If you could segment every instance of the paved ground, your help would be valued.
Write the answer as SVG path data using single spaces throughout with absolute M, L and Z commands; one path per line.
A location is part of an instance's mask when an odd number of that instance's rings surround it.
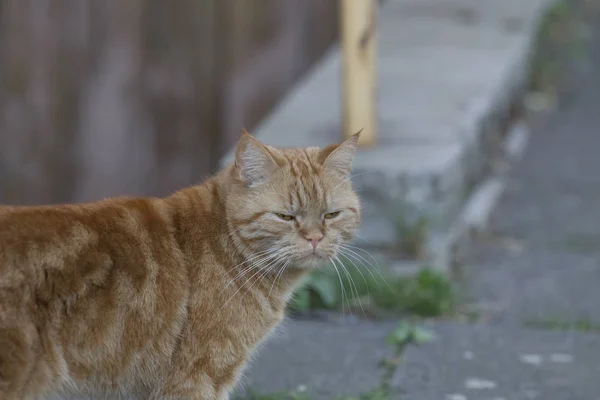
M 437 340 L 421 347 L 410 348 L 404 353 L 403 360 L 392 381 L 393 399 L 428 400 L 440 399 L 453 400 L 526 400 L 530 399 L 551 400 L 596 400 L 600 393 L 600 335 L 577 332 L 552 332 L 499 325 L 434 322 L 428 325 L 436 334 Z M 291 390 L 305 385 L 311 399 L 336 399 L 343 395 L 353 395 L 370 390 L 378 384 L 382 373 L 379 363 L 383 358 L 392 356 L 391 349 L 385 345 L 384 338 L 395 326 L 390 323 L 378 324 L 343 322 L 331 323 L 290 321 L 281 336 L 272 341 L 256 362 L 247 380 L 247 386 L 262 394 Z
M 294 389 L 300 386 L 306 386 L 310 393 L 311 399 L 336 399 L 341 395 L 354 395 L 370 389 L 379 384 L 381 373 L 379 366 L 381 360 L 392 355 L 392 351 L 385 343 L 385 338 L 395 327 L 396 323 L 389 322 L 378 324 L 348 320 L 335 322 L 301 321 L 290 320 L 280 330 L 278 334 L 261 354 L 254 367 L 251 370 L 245 385 L 261 393 L 269 393 Z
M 516 321 L 543 319 L 586 320 L 600 322 L 600 185 L 600 33 L 600 23 L 595 22 L 590 44 L 590 63 L 580 68 L 571 68 L 572 87 L 556 111 L 534 124 L 531 142 L 524 159 L 512 174 L 504 200 L 493 215 L 490 240 L 480 242 L 470 262 L 474 265 L 471 281 L 476 299 L 498 309 L 500 316 Z
M 600 337 L 576 332 L 549 332 L 503 326 L 492 326 L 484 324 L 468 325 L 449 323 L 439 323 L 433 326 L 439 337 L 437 341 L 422 347 L 409 349 L 395 380 L 395 386 L 400 389 L 397 398 L 415 400 L 445 399 L 450 400 L 525 400 L 529 399 L 552 400 L 595 400 L 600 393 Z
M 506 194 L 494 214 L 489 237 L 480 239 L 469 258 L 467 289 L 482 312 L 477 323 L 431 322 L 430 326 L 438 335 L 438 341 L 405 351 L 405 358 L 393 379 L 395 396 L 402 399 L 493 400 L 507 399 L 582 400 L 600 400 L 600 238 L 600 18 L 596 18 L 588 47 L 591 51 L 590 64 L 569 65 L 572 85 L 554 112 L 534 123 L 530 145 L 523 161 L 512 173 Z M 382 339 L 394 328 L 392 323 L 290 321 L 282 335 L 270 343 L 250 372 L 248 384 L 263 392 L 306 385 L 315 399 L 335 399 L 341 394 L 355 394 L 373 387 L 381 373 L 375 364 L 390 351 Z

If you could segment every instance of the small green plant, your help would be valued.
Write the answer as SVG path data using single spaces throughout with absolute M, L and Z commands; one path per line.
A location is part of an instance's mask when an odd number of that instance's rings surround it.
M 402 352 L 406 346 L 412 344 L 421 345 L 432 341 L 436 339 L 435 334 L 428 330 L 409 322 L 403 321 L 399 325 L 387 338 L 386 341 L 389 345 L 394 346 L 398 352 Z
M 413 277 L 399 278 L 385 277 L 378 271 L 371 271 L 363 269 L 345 260 L 339 266 L 338 271 L 342 269 L 342 274 L 325 270 L 316 272 L 310 275 L 296 294 L 291 305 L 292 311 L 304 311 L 320 309 L 338 310 L 352 308 L 358 313 L 367 312 L 377 313 L 377 310 L 392 311 L 426 318 L 440 316 L 452 312 L 456 303 L 454 286 L 447 276 L 433 269 L 423 268 Z
M 309 275 L 295 294 L 292 300 L 291 309 L 297 311 L 306 311 L 316 309 L 335 309 L 340 302 L 341 294 L 341 290 L 339 285 L 331 274 L 327 272 L 318 270 Z
M 530 328 L 547 330 L 558 331 L 568 331 L 591 332 L 600 332 L 600 323 L 596 323 L 588 320 L 582 319 L 572 321 L 568 321 L 558 318 L 548 318 L 546 319 L 533 319 L 525 321 L 524 325 Z
M 341 256 L 328 268 L 316 271 L 307 277 L 295 294 L 290 306 L 292 311 L 306 311 L 320 309 L 338 310 L 348 308 L 360 307 L 367 301 L 373 290 L 379 290 L 389 284 L 378 268 L 374 266 L 372 261 L 368 259 L 370 255 L 363 256 L 355 251 L 351 258 Z
M 390 284 L 392 291 L 380 291 L 374 293 L 374 302 L 383 308 L 395 310 L 417 316 L 424 317 L 434 317 L 443 315 L 451 312 L 455 304 L 455 299 L 454 286 L 448 277 L 434 269 L 424 268 L 419 271 L 415 277 L 398 279 Z
M 380 390 L 387 393 L 391 390 L 391 382 L 394 374 L 400 363 L 402 354 L 407 346 L 412 345 L 421 345 L 432 341 L 436 339 L 435 335 L 431 332 L 412 323 L 407 321 L 403 321 L 399 325 L 386 339 L 388 345 L 393 346 L 395 350 L 395 356 L 391 359 L 387 359 L 383 361 L 385 371 L 381 381 Z

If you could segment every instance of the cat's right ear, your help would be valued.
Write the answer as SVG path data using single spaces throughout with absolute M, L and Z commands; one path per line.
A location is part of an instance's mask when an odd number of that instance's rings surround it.
M 331 145 L 323 149 L 320 154 L 319 159 L 323 166 L 332 170 L 334 170 L 344 175 L 349 175 L 351 170 L 352 164 L 358 143 L 359 137 L 362 130 L 361 130 L 338 145 Z
M 272 174 L 277 170 L 277 164 L 265 146 L 256 139 L 245 130 L 244 130 L 238 142 L 235 157 L 235 167 L 239 174 L 240 179 L 248 186 L 255 186 L 267 182 Z

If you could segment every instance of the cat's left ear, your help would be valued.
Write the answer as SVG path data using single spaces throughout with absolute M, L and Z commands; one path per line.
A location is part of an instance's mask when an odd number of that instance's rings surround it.
M 340 144 L 338 145 L 330 145 L 322 150 L 319 159 L 324 167 L 335 170 L 340 173 L 345 175 L 349 175 L 351 171 L 352 165 L 360 134 L 360 130 L 359 132 L 350 137 Z
M 236 151 L 235 158 L 235 166 L 239 173 L 240 177 L 246 185 L 253 186 L 265 183 L 277 169 L 277 164 L 265 146 L 246 131 L 244 130 L 239 140 Z

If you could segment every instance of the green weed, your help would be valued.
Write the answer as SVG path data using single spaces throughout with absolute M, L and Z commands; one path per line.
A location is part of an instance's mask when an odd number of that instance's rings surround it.
M 533 319 L 525 321 L 524 325 L 530 328 L 557 331 L 568 331 L 591 332 L 600 332 L 600 323 L 596 323 L 588 320 L 582 319 L 572 321 L 568 321 L 558 318 L 549 318 L 545 319 Z
M 338 310 L 350 308 L 359 313 L 364 311 L 383 310 L 423 317 L 435 317 L 450 313 L 455 306 L 456 298 L 453 284 L 448 277 L 441 273 L 429 268 L 423 268 L 413 277 L 394 278 L 390 277 L 385 278 L 377 271 L 360 270 L 346 260 L 343 267 L 344 273 L 339 274 L 328 271 L 319 271 L 311 275 L 297 292 L 291 306 L 293 311 L 304 311 L 320 309 Z

